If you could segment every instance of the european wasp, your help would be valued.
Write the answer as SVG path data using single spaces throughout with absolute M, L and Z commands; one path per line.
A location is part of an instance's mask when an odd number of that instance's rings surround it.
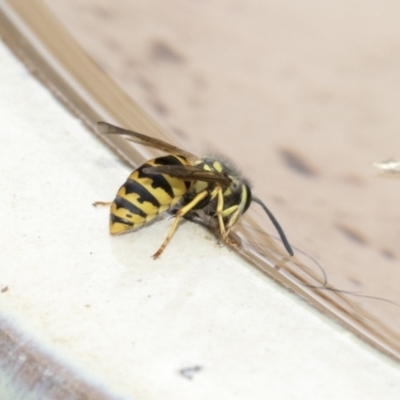
M 229 161 L 222 157 L 206 157 L 200 158 L 161 140 L 103 122 L 97 122 L 96 131 L 101 134 L 117 134 L 124 135 L 127 140 L 164 151 L 168 155 L 149 160 L 132 172 L 117 193 L 115 200 L 111 203 L 109 228 L 112 236 L 137 230 L 149 222 L 166 213 L 176 217 L 166 238 L 153 257 L 155 259 L 159 257 L 171 239 L 182 217 L 218 230 L 223 240 L 229 242 L 228 236 L 231 229 L 253 201 L 259 204 L 267 214 L 277 230 L 288 253 L 293 257 L 293 251 L 281 227 L 273 215 L 260 199 L 252 195 L 249 182 L 245 179 Z

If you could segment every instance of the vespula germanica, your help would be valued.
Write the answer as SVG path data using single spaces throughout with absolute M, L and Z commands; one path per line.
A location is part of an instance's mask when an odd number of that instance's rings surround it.
M 223 240 L 228 241 L 228 236 L 231 229 L 253 201 L 259 204 L 267 214 L 277 230 L 288 253 L 293 257 L 293 251 L 281 227 L 273 215 L 260 199 L 252 195 L 249 182 L 244 178 L 230 162 L 221 157 L 207 157 L 199 158 L 194 155 L 158 139 L 150 137 L 103 122 L 98 122 L 96 128 L 99 134 L 120 134 L 125 136 L 127 140 L 165 151 L 168 155 L 149 160 L 132 172 L 117 193 L 115 200 L 111 203 L 109 229 L 112 236 L 137 230 L 164 213 L 174 215 L 175 219 L 166 238 L 153 257 L 155 259 L 159 257 L 171 239 L 182 217 L 210 227 L 216 227 L 219 231 Z

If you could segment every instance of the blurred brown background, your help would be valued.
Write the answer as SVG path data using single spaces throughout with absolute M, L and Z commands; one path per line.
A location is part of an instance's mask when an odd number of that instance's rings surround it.
M 400 3 L 393 0 L 377 1 L 341 0 L 332 3 L 312 0 L 282 2 L 257 0 L 246 1 L 172 0 L 167 2 L 127 0 L 45 0 L 47 4 L 94 60 L 175 137 L 178 144 L 192 152 L 199 153 L 208 148 L 215 148 L 234 159 L 254 184 L 254 192 L 270 206 L 285 230 L 292 244 L 318 259 L 328 274 L 330 283 L 339 288 L 382 297 L 398 302 L 400 218 L 399 213 L 400 181 L 379 178 L 371 163 L 394 157 L 400 158 L 399 140 L 400 116 Z M 372 300 L 369 307 L 399 321 L 399 307 Z

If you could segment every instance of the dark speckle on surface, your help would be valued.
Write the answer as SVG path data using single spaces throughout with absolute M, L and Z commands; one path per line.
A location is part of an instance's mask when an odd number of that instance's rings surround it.
M 103 40 L 103 43 L 109 52 L 118 53 L 120 50 L 120 46 L 119 42 L 109 37 L 108 37 Z
M 169 111 L 167 107 L 159 101 L 153 98 L 153 99 L 150 100 L 151 105 L 156 112 L 160 115 L 164 115 L 168 114 L 168 110 Z
M 145 90 L 150 93 L 154 93 L 155 89 L 153 83 L 152 83 L 148 80 L 146 78 L 140 77 L 137 80 L 138 85 Z
M 362 284 L 358 279 L 354 278 L 349 278 L 350 282 L 356 286 L 361 287 L 362 285 Z
M 306 162 L 304 158 L 293 150 L 281 148 L 279 151 L 282 158 L 286 166 L 296 173 L 310 177 L 316 177 L 318 174 L 316 170 Z
M 8 290 L 8 286 L 6 286 L 2 288 L 1 291 L 3 293 L 7 292 Z
M 110 9 L 97 5 L 91 8 L 93 9 L 91 10 L 93 13 L 94 14 L 101 19 L 105 20 L 110 19 L 112 18 L 112 14 L 110 11 Z
M 361 185 L 365 183 L 365 179 L 364 179 L 360 176 L 353 174 L 347 174 L 342 177 L 342 178 L 345 183 L 353 185 Z
M 381 249 L 380 253 L 381 253 L 382 256 L 388 259 L 392 259 L 390 260 L 396 259 L 395 253 L 392 250 L 388 249 L 384 248 L 386 249 Z
M 156 40 L 152 42 L 151 50 L 151 54 L 153 59 L 158 61 L 162 61 L 176 63 L 184 63 L 184 58 L 168 44 L 165 42 L 160 40 Z
M 367 245 L 368 243 L 367 239 L 366 239 L 362 233 L 358 232 L 355 228 L 344 225 L 345 224 L 338 223 L 337 225 L 336 223 L 336 228 L 344 235 L 349 239 L 361 245 Z
M 182 368 L 179 372 L 182 376 L 189 380 L 192 380 L 195 375 L 203 369 L 201 366 L 194 366 L 190 367 Z

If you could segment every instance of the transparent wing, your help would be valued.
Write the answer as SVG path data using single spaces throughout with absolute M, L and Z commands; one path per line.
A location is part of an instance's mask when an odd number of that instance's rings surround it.
M 96 123 L 96 131 L 100 134 L 117 134 L 125 136 L 126 140 L 140 144 L 146 146 L 158 149 L 170 154 L 176 155 L 180 155 L 190 159 L 194 160 L 198 158 L 192 154 L 170 144 L 161 140 L 133 131 L 118 127 L 111 124 L 104 122 L 100 121 Z
M 227 186 L 231 183 L 231 179 L 224 174 L 216 171 L 207 171 L 200 167 L 188 165 L 160 165 L 162 166 L 147 167 L 143 169 L 143 172 L 148 173 L 157 173 L 166 174 L 172 177 L 180 178 L 184 180 L 191 181 L 203 181 L 207 182 L 218 183 L 223 186 Z

